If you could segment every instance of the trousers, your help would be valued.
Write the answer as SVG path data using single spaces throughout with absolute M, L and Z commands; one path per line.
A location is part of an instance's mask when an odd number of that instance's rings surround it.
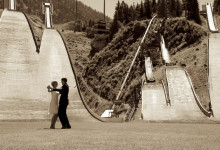
M 64 104 L 60 104 L 59 106 L 58 113 L 59 118 L 61 123 L 63 127 L 71 127 L 69 123 L 68 116 L 67 118 L 66 110 L 68 105 Z

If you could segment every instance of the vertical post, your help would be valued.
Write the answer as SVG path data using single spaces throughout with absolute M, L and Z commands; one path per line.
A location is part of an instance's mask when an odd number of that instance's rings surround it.
M 104 1 L 104 23 L 105 21 L 105 0 Z
M 78 12 L 78 5 L 77 7 L 78 3 L 77 0 L 76 1 L 76 9 L 75 7 L 76 11 L 76 20 L 78 19 L 77 12 L 78 14 L 77 10 Z

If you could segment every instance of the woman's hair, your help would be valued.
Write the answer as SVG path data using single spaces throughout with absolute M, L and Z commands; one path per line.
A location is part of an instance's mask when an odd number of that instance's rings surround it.
M 58 84 L 58 82 L 56 81 L 52 81 L 51 84 L 53 87 L 57 86 Z

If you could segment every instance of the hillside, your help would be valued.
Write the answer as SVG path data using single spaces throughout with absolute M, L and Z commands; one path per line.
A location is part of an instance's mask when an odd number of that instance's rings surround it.
M 84 97 L 91 108 L 99 115 L 106 109 L 110 107 L 117 94 L 130 64 L 136 51 L 142 36 L 146 28 L 148 21 L 133 21 L 120 29 L 112 41 L 107 46 L 92 57 L 88 57 L 91 49 L 91 39 L 86 38 L 84 33 L 75 33 L 65 28 L 65 25 L 55 25 L 55 28 L 64 29 L 63 35 L 68 47 L 73 62 L 77 72 L 77 76 L 80 82 L 80 87 Z M 176 65 L 186 65 L 185 69 L 189 72 L 196 90 L 202 102 L 202 104 L 206 106 L 209 101 L 209 97 L 207 83 L 207 35 L 208 31 L 204 17 L 203 20 L 203 26 L 198 25 L 190 21 L 188 21 L 183 18 L 175 18 L 173 19 L 168 19 L 165 23 L 164 28 L 159 29 L 159 23 L 161 20 L 157 19 L 151 28 L 145 42 L 142 46 L 143 48 L 136 61 L 133 69 L 127 82 L 121 99 L 129 103 L 133 102 L 135 90 L 139 95 L 141 81 L 144 74 L 144 56 L 150 56 L 153 60 L 154 70 L 157 81 L 158 82 L 165 77 L 162 74 L 164 70 L 162 64 L 161 52 L 157 50 L 153 50 L 154 47 L 158 47 L 160 40 L 159 35 L 154 31 L 161 31 L 165 38 L 166 43 L 172 56 L 171 58 Z M 33 15 L 28 15 L 35 32 L 35 36 L 41 38 L 43 27 L 42 21 L 37 17 Z
M 52 0 L 53 5 L 54 7 L 53 22 L 56 23 L 63 23 L 72 21 L 76 19 L 75 14 L 75 0 Z M 44 19 L 42 13 L 42 2 L 45 2 L 42 0 L 17 0 L 17 8 L 19 11 L 23 11 L 26 13 L 39 16 L 42 20 Z M 103 14 L 83 4 L 82 2 L 78 1 L 78 19 L 85 21 L 87 23 L 89 23 L 89 20 L 98 21 L 102 19 L 103 19 Z M 108 21 L 111 19 L 107 17 L 106 20 Z
M 93 91 L 97 93 L 102 97 L 111 101 L 115 99 L 118 92 L 136 51 L 141 38 L 147 26 L 147 21 L 134 21 L 119 30 L 110 44 L 92 57 L 86 69 L 86 73 L 83 75 L 89 86 L 93 88 Z M 206 46 L 207 35 L 208 29 L 182 18 L 175 18 L 173 19 L 168 19 L 165 23 L 165 27 L 160 29 L 161 33 L 163 34 L 173 60 L 176 65 L 186 65 L 186 68 L 191 76 L 197 92 L 202 100 L 203 105 L 207 105 L 209 101 L 208 94 L 207 81 Z M 134 91 L 136 90 L 138 95 L 141 88 L 141 79 L 144 74 L 144 57 L 150 56 L 153 61 L 157 82 L 164 78 L 162 75 L 163 70 L 162 67 L 161 51 L 152 50 L 152 47 L 158 47 L 160 38 L 154 31 L 160 30 L 158 25 L 160 20 L 155 21 L 142 47 L 143 48 L 136 61 L 122 95 L 121 99 L 129 103 L 132 103 L 134 99 Z

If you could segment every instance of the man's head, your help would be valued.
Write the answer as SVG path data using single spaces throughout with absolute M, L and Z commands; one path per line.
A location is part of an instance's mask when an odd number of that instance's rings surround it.
M 62 85 L 66 84 L 67 82 L 67 78 L 62 78 L 61 81 Z

